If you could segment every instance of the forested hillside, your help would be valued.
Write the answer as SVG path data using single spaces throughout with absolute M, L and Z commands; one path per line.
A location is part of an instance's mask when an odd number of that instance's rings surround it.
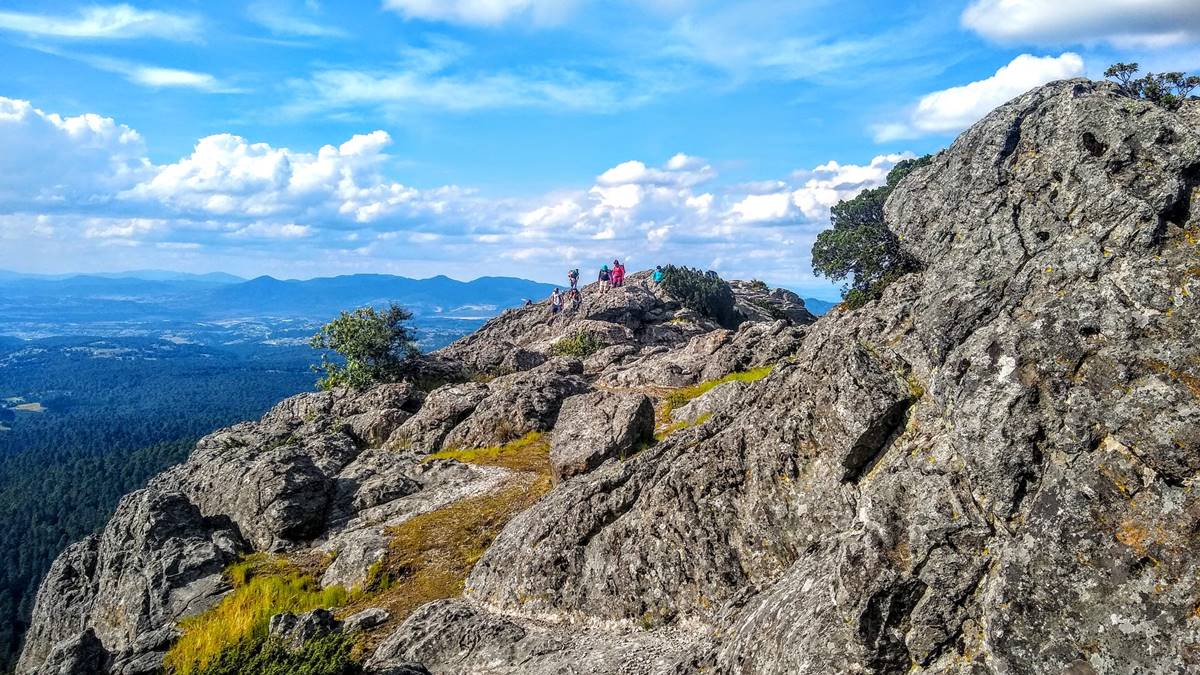
M 198 437 L 216 428 L 260 414 L 280 398 L 312 387 L 315 375 L 306 367 L 313 357 L 308 348 L 247 345 L 212 348 L 141 338 L 57 338 L 26 342 L 8 339 L 0 341 L 0 429 L 0 473 L 0 553 L 0 659 L 10 668 L 41 577 L 61 548 L 94 530 L 107 519 L 120 496 L 143 485 L 147 477 L 183 459 Z

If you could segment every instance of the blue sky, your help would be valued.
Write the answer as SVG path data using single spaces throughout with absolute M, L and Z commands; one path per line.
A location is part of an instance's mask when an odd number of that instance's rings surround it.
M 753 1 L 728 3 L 693 0 L 376 0 L 360 2 L 263 1 L 134 4 L 0 1 L 0 268 L 34 272 L 107 271 L 148 267 L 298 277 L 360 272 L 469 277 L 503 273 L 555 282 L 567 267 L 591 268 L 618 255 L 637 268 L 668 261 L 718 269 L 727 277 L 757 277 L 822 297 L 835 297 L 836 288 L 811 274 L 808 251 L 835 201 L 877 184 L 904 155 L 937 151 L 994 106 L 1040 83 L 1065 77 L 1098 76 L 1114 60 L 1135 60 L 1154 70 L 1200 69 L 1200 3 L 1190 0 Z

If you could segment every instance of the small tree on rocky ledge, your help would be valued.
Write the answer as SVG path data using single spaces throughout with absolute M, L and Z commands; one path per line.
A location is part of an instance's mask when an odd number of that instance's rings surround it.
M 371 307 L 357 309 L 352 312 L 344 311 L 312 337 L 309 343 L 314 349 L 331 350 L 341 356 L 342 360 L 332 360 L 328 352 L 323 352 L 320 365 L 313 366 L 314 371 L 326 374 L 317 383 L 319 387 L 326 390 L 342 386 L 363 389 L 377 383 L 399 381 L 408 371 L 413 359 L 418 353 L 414 343 L 414 335 L 407 323 L 412 317 L 411 313 L 393 302 L 386 310 L 378 311 Z
M 845 281 L 843 288 L 843 302 L 849 308 L 856 308 L 879 296 L 887 285 L 901 276 L 918 268 L 917 262 L 903 250 L 897 237 L 885 224 L 883 207 L 888 197 L 901 180 L 912 171 L 931 162 L 933 157 L 927 155 L 920 158 L 901 161 L 888 173 L 886 185 L 862 192 L 852 199 L 841 201 L 831 209 L 831 228 L 819 233 L 812 249 L 812 262 L 814 271 L 835 281 Z
M 1115 80 L 1123 94 L 1131 98 L 1145 100 L 1171 110 L 1178 110 L 1185 100 L 1196 99 L 1190 93 L 1200 86 L 1200 76 L 1189 76 L 1181 72 L 1154 73 L 1150 72 L 1141 77 L 1135 77 L 1139 71 L 1139 64 L 1119 62 L 1109 67 L 1104 73 L 1105 77 Z
M 663 269 L 662 289 L 669 295 L 679 301 L 683 306 L 711 319 L 727 328 L 735 328 L 742 320 L 735 307 L 736 302 L 731 287 L 714 272 L 707 272 L 683 266 L 665 265 Z

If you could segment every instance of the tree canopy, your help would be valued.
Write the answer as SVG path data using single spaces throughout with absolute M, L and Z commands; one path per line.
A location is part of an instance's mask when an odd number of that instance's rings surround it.
M 1143 77 L 1137 77 L 1140 68 L 1138 62 L 1129 63 L 1119 62 L 1106 69 L 1104 76 L 1114 80 L 1123 94 L 1132 98 L 1146 100 L 1171 110 L 1177 110 L 1185 100 L 1192 99 L 1191 92 L 1200 86 L 1200 77 L 1187 75 L 1182 72 L 1173 72 L 1159 73 L 1147 72 Z
M 900 161 L 888 174 L 885 185 L 861 192 L 852 199 L 841 201 L 831 209 L 831 228 L 819 233 L 812 249 L 812 258 L 814 271 L 835 281 L 845 281 L 842 289 L 844 304 L 850 308 L 858 307 L 879 296 L 885 287 L 900 276 L 917 269 L 917 262 L 902 249 L 898 238 L 885 224 L 884 205 L 888 197 L 901 180 L 914 170 L 930 163 L 933 157 L 927 155 L 920 158 Z
M 309 340 L 311 348 L 335 351 L 341 358 L 332 360 L 328 351 L 322 354 L 321 363 L 313 369 L 326 375 L 318 381 L 318 386 L 325 390 L 345 386 L 357 389 L 363 389 L 377 383 L 398 381 L 406 375 L 412 360 L 418 353 L 414 343 L 415 337 L 407 322 L 413 317 L 409 311 L 392 302 L 386 310 L 378 311 L 371 307 L 342 312 Z
M 663 267 L 663 278 L 660 285 L 666 293 L 677 300 L 684 306 L 718 322 L 722 327 L 735 328 L 742 320 L 735 308 L 735 299 L 730 285 L 712 271 L 706 272 L 685 266 L 667 265 Z

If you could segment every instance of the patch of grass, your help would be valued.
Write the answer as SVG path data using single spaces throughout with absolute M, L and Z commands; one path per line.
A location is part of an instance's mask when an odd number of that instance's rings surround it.
M 332 608 L 346 604 L 351 596 L 341 587 L 321 588 L 314 576 L 299 572 L 284 560 L 263 554 L 255 554 L 231 566 L 226 573 L 234 588 L 218 605 L 203 613 L 182 622 L 183 635 L 169 650 L 164 661 L 165 670 L 176 675 L 203 674 L 226 650 L 235 649 L 243 641 L 265 639 L 270 617 L 285 611 L 299 613 L 318 608 Z
M 673 434 L 681 430 L 701 425 L 707 422 L 711 417 L 711 413 L 704 413 L 692 421 L 684 420 L 672 423 L 657 431 L 654 436 L 656 442 L 661 441 Z
M 387 608 L 393 621 L 401 621 L 419 607 L 431 601 L 459 596 L 463 591 L 468 574 L 509 520 L 528 508 L 551 488 L 549 475 L 524 476 L 499 490 L 455 502 L 438 510 L 418 515 L 387 531 L 392 540 L 383 560 L 372 569 L 364 590 L 364 600 L 354 605 L 350 611 L 369 606 Z M 367 645 L 382 635 L 364 636 Z
M 446 449 L 427 456 L 422 460 L 426 462 L 438 459 L 451 459 L 466 463 L 488 466 L 498 466 L 518 471 L 535 473 L 541 475 L 550 475 L 549 444 L 542 432 L 531 432 L 514 441 L 500 445 L 469 449 Z
M 735 381 L 748 382 L 753 382 L 763 379 L 772 372 L 774 365 L 769 365 L 749 370 L 732 373 L 721 378 L 711 380 L 695 385 L 674 390 L 666 396 L 666 403 L 665 416 L 669 421 L 671 412 L 720 385 Z
M 251 673 L 258 675 L 358 675 L 363 670 L 352 657 L 355 639 L 340 633 L 335 633 L 312 641 L 294 653 L 287 650 L 279 641 L 265 636 L 253 636 L 243 639 L 231 648 L 224 650 L 203 669 L 196 675 L 240 675 Z
M 582 360 L 604 348 L 594 335 L 580 330 L 576 335 L 559 340 L 550 349 L 551 355 L 572 357 Z

